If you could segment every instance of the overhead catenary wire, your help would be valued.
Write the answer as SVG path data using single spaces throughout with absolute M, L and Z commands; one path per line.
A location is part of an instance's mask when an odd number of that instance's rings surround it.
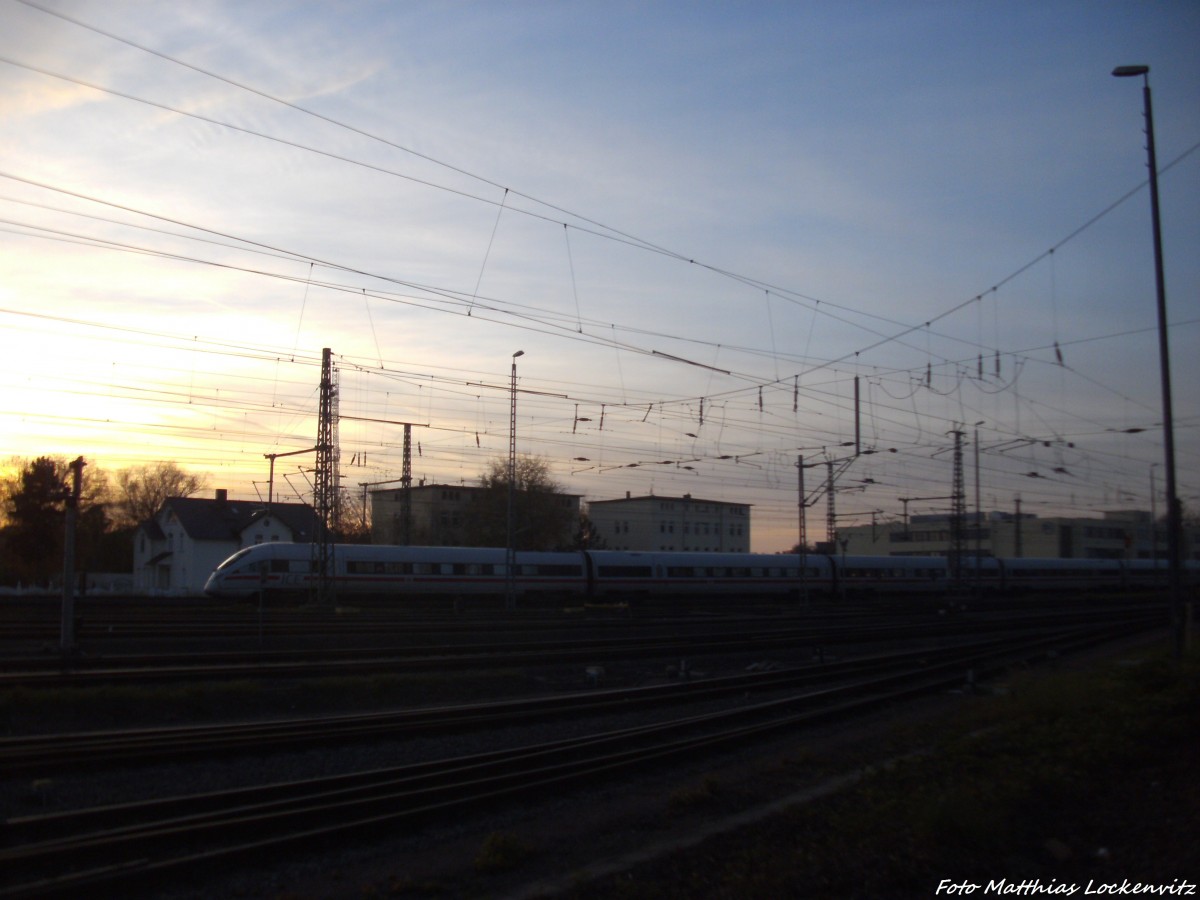
M 750 406 L 754 406 L 756 400 L 759 412 L 764 420 L 763 424 L 755 425 L 742 422 L 740 428 L 751 428 L 753 432 L 760 435 L 764 433 L 763 429 L 771 423 L 773 417 L 778 414 L 778 410 L 772 408 L 773 393 L 769 388 L 774 384 L 762 378 L 754 378 L 747 384 L 741 387 L 739 391 L 724 395 L 719 398 L 724 411 L 726 403 L 731 403 L 743 395 L 749 395 Z M 675 404 L 684 407 L 690 406 L 694 409 L 697 405 L 716 402 L 719 397 L 712 395 L 707 389 L 703 392 L 691 397 L 677 397 L 669 396 L 656 399 L 648 402 L 646 398 L 628 398 L 628 403 L 635 404 L 639 415 L 644 411 L 648 417 L 653 409 L 656 414 L 656 418 L 663 417 L 660 421 L 668 421 L 667 417 L 671 412 L 668 406 Z M 792 373 L 785 377 L 793 383 L 787 386 L 790 390 L 790 404 L 794 414 L 797 410 L 799 400 L 800 378 L 799 374 Z M 775 347 L 775 336 L 772 328 L 771 341 L 772 345 L 769 352 L 764 350 L 759 351 L 763 356 L 772 361 L 775 366 L 776 382 L 781 380 L 778 368 L 779 361 L 785 357 L 779 353 Z M 609 345 L 613 347 L 618 356 L 618 364 L 620 360 L 621 349 L 625 349 L 616 339 L 617 325 L 605 325 L 605 329 L 612 333 L 606 336 L 610 338 Z M 836 368 L 838 361 L 834 360 L 827 360 L 807 361 L 808 354 L 806 351 L 804 355 L 806 361 L 803 366 L 815 365 Z M 963 398 L 962 390 L 969 380 L 956 373 L 955 378 L 955 390 L 960 392 L 956 394 L 960 402 Z M 576 310 L 574 330 L 578 333 L 583 333 L 583 321 L 578 309 L 578 298 L 576 292 Z M 933 358 L 939 360 L 938 366 L 947 366 L 947 372 L 954 373 L 953 361 L 939 354 Z M 1017 351 L 1006 347 L 1004 355 L 1012 355 L 1018 366 L 1026 364 L 1017 358 L 1026 354 L 1030 351 Z M 806 402 L 816 397 L 816 393 L 810 393 L 810 387 L 807 376 L 813 370 L 805 368 L 806 381 L 804 388 Z M 344 288 L 355 290 L 364 296 L 364 303 L 368 303 L 367 310 L 370 317 L 370 308 L 369 303 L 366 299 L 366 291 L 360 286 L 354 288 L 345 284 Z M 378 369 L 382 370 L 385 366 L 383 354 L 379 352 L 377 337 L 376 340 L 376 350 L 378 357 Z M 533 315 L 535 320 L 539 320 L 544 324 L 552 322 L 550 318 L 542 318 L 545 314 L 536 311 Z M 603 392 L 605 388 L 602 384 L 599 388 L 600 396 L 592 399 L 602 405 L 606 403 Z M 995 297 L 995 288 L 990 292 L 986 292 L 973 299 L 980 300 L 985 297 Z M 568 253 L 570 248 L 570 240 L 569 229 L 566 223 L 561 224 L 567 237 Z M 622 403 L 627 402 L 624 396 L 624 387 L 622 386 L 622 396 L 618 398 L 608 395 L 608 400 L 618 400 Z M 1036 398 L 1023 396 L 1020 400 L 1021 404 L 1036 402 Z M 996 359 L 999 359 L 999 340 L 993 345 L 989 345 L 988 349 L 996 349 Z M 311 277 L 305 283 L 306 292 L 316 284 Z M 771 290 L 766 290 L 765 294 L 768 305 L 768 313 L 771 313 L 770 300 Z M 454 297 L 453 302 L 462 303 L 466 295 L 459 294 Z M 818 301 L 812 304 L 814 322 L 816 320 Z M 938 335 L 939 339 L 945 338 L 949 340 L 960 340 L 952 335 Z M 846 378 L 850 377 L 849 373 L 835 374 L 835 381 L 839 378 Z M 972 368 L 975 368 L 977 354 L 972 352 L 971 357 Z M 1003 384 L 997 378 L 996 389 L 1004 390 Z M 315 263 L 309 259 L 309 265 L 310 273 Z M 974 344 L 979 345 L 981 337 L 977 335 Z M 1013 370 L 1013 380 L 1015 384 L 1016 375 L 1018 370 Z M 1063 340 L 1061 346 L 1066 346 L 1071 342 Z M 712 376 L 710 372 L 708 387 L 711 387 Z M 929 322 L 935 322 L 937 317 L 930 317 Z M 695 260 L 688 260 L 688 264 L 695 265 Z M 897 368 L 896 373 L 903 372 L 904 368 Z M 572 261 L 572 280 L 574 280 L 574 269 Z M 794 426 L 795 422 L 794 415 L 791 420 Z M 926 410 L 922 415 L 930 415 Z M 1103 337 L 1099 337 L 1094 340 L 1103 340 Z M 860 315 L 856 311 L 851 315 Z M 812 332 L 811 328 L 809 335 L 811 340 Z M 1050 431 L 1055 431 L 1056 427 L 1052 427 Z M 750 443 L 758 443 L 751 439 Z M 764 388 L 766 389 L 764 403 Z M 376 374 L 383 375 L 382 371 Z M 1082 377 L 1088 377 L 1078 373 Z M 897 379 L 894 383 L 900 383 Z M 821 310 L 823 316 L 825 311 Z M 1056 410 L 1057 413 L 1063 410 Z M 478 284 L 476 291 L 478 294 Z M 1058 337 L 1056 333 L 1056 343 Z M 1061 433 L 1061 429 L 1056 429 Z M 719 344 L 715 346 L 719 348 Z
M 573 213 L 422 154 L 414 154 L 503 190 L 501 202 L 474 195 L 398 172 L 190 112 L 29 65 L 1 56 L 0 61 L 160 108 L 179 114 L 361 166 L 503 208 L 504 202 L 510 192 L 599 227 L 600 231 L 581 228 L 597 236 L 618 241 L 705 269 L 753 288 L 775 293 L 786 299 L 816 302 L 814 298 L 695 259 L 633 236 L 629 232 L 602 225 L 594 220 Z M 857 314 L 902 327 L 900 331 L 893 334 L 880 333 L 880 340 L 834 359 L 832 363 L 842 362 L 903 338 L 922 327 L 926 328 L 997 291 L 1061 247 L 1070 242 L 1142 189 L 1148 181 L 1132 189 L 1051 247 L 994 284 L 989 290 L 954 305 L 922 323 L 906 325 L 875 314 L 853 311 Z M 306 113 L 310 112 L 262 91 L 180 61 L 60 14 L 67 20 L 176 63 L 187 66 L 217 79 Z M 415 151 L 315 113 L 310 113 L 320 118 L 408 152 Z M 1163 174 L 1200 148 L 1198 141 L 1160 169 Z M 569 224 L 526 210 L 515 210 L 530 216 L 563 225 Z M 28 0 L 18 0 L 29 6 L 54 15 L 60 15 Z M 836 306 L 825 300 L 825 306 Z

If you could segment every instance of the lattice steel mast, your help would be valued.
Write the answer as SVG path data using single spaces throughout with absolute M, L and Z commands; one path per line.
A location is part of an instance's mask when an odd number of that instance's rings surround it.
M 314 555 L 313 565 L 318 603 L 331 606 L 336 604 L 336 591 L 334 575 L 335 559 L 334 543 L 339 524 L 338 419 L 338 393 L 336 369 L 332 366 L 332 350 L 324 347 L 322 357 L 314 500 L 316 522 L 313 539 Z
M 951 433 L 954 437 L 953 471 L 950 564 L 953 578 L 957 583 L 962 577 L 962 561 L 965 553 L 966 539 L 966 499 L 963 460 L 963 439 L 966 433 L 958 429 Z

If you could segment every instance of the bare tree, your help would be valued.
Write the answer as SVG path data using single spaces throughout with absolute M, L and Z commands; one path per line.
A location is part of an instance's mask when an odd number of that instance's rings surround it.
M 349 543 L 371 543 L 371 531 L 369 517 L 370 510 L 362 495 L 356 492 L 343 490 L 338 492 L 339 516 L 339 530 L 337 536 L 338 541 Z
M 207 476 L 189 474 L 172 461 L 160 461 L 154 463 L 122 469 L 116 473 L 112 517 L 122 527 L 134 526 L 153 517 L 167 498 L 192 496 L 205 488 L 207 484 Z
M 568 543 L 571 535 L 572 515 L 570 508 L 563 504 L 563 489 L 550 477 L 549 462 L 541 457 L 522 455 L 516 460 L 514 486 L 514 545 L 521 550 L 551 550 Z M 464 524 L 467 542 L 476 546 L 505 547 L 507 538 L 508 459 L 493 459 L 480 479 L 484 492 L 479 498 L 470 520 Z

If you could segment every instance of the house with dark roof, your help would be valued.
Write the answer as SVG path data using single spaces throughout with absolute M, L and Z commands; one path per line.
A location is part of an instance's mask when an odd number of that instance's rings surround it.
M 134 588 L 139 591 L 170 594 L 200 594 L 208 577 L 216 566 L 241 548 L 267 542 L 312 542 L 318 523 L 314 508 L 308 504 L 272 503 L 269 507 L 260 501 L 229 500 L 225 489 L 218 489 L 213 498 L 167 498 L 154 517 L 139 525 L 134 541 Z

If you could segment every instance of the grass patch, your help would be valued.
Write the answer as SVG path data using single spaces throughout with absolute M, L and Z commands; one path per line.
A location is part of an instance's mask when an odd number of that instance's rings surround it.
M 713 776 L 706 776 L 699 784 L 678 789 L 671 794 L 668 799 L 668 812 L 672 814 L 692 811 L 703 808 L 711 807 L 719 800 L 719 784 Z
M 533 852 L 533 848 L 517 836 L 506 832 L 492 832 L 485 839 L 473 862 L 475 871 L 487 874 L 493 874 L 510 871 L 520 866 Z
M 1073 883 L 1134 881 L 1168 885 L 1180 877 L 1196 881 L 1200 844 L 1200 779 L 1196 778 L 1195 749 L 1200 743 L 1200 669 L 1194 656 L 1182 666 L 1158 657 L 1131 664 L 1108 663 L 1083 671 L 1017 679 L 1006 696 L 984 698 L 935 727 L 912 728 L 907 746 L 922 745 L 932 751 L 869 775 L 855 787 L 622 876 L 579 889 L 573 897 L 898 897 L 933 897 L 942 878 L 986 884 L 994 879 Z
M 401 897 L 409 898 L 418 897 L 438 897 L 447 896 L 447 888 L 440 883 L 432 881 L 418 881 L 411 878 L 392 875 L 385 885 L 367 885 L 360 891 L 360 896 L 364 898 Z

